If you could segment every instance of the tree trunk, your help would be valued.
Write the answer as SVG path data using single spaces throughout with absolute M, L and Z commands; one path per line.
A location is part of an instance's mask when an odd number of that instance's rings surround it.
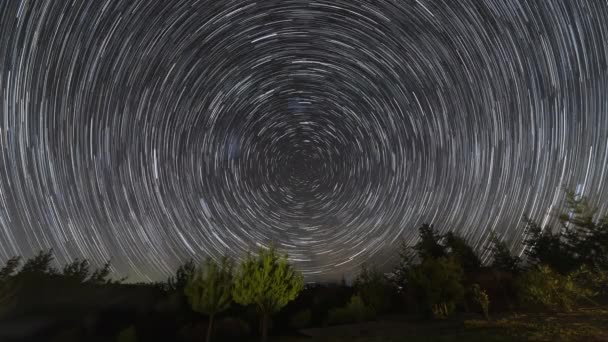
M 267 342 L 268 336 L 268 325 L 269 315 L 265 313 L 263 314 L 262 325 L 262 342 Z
M 206 342 L 210 342 L 211 340 L 212 331 L 213 325 L 214 315 L 210 315 L 209 317 L 209 321 L 206 336 Z

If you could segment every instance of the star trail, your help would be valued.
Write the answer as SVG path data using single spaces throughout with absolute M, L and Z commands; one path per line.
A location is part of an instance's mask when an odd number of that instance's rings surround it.
M 522 214 L 547 224 L 562 202 L 564 187 L 577 188 L 606 212 L 608 200 L 608 82 L 606 73 L 608 50 L 608 2 L 596 0 L 517 1 L 513 0 L 406 0 L 232 1 L 144 0 L 82 1 L 46 0 L 26 1 L 0 1 L 0 260 L 53 247 L 58 263 L 85 256 L 97 264 L 111 258 L 115 273 L 135 281 L 162 280 L 186 259 L 227 254 L 238 256 L 255 246 L 276 243 L 309 279 L 336 278 L 353 272 L 365 261 L 390 262 L 401 238 L 415 243 L 419 224 L 430 221 L 443 231 L 453 228 L 480 249 L 493 231 L 516 247 L 523 233 Z

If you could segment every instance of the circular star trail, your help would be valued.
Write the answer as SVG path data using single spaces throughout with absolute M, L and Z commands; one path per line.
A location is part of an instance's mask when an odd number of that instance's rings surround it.
M 562 202 L 564 187 L 574 188 L 600 203 L 608 203 L 608 81 L 606 73 L 608 46 L 608 4 L 603 1 L 425 0 L 213 1 L 121 0 L 111 1 L 1 1 L 0 7 L 0 258 L 53 248 L 59 263 L 84 256 L 98 263 L 111 258 L 116 272 L 133 280 L 162 280 L 188 257 L 239 255 L 256 246 L 276 243 L 310 279 L 347 275 L 365 261 L 388 262 L 401 238 L 414 243 L 420 223 L 433 222 L 442 230 L 455 229 L 480 248 L 493 230 L 516 246 L 523 234 L 522 213 L 546 223 Z

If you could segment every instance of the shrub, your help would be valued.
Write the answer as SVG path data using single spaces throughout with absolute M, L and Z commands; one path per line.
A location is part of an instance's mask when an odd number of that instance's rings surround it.
M 571 311 L 580 299 L 592 297 L 593 293 L 590 289 L 583 286 L 577 281 L 577 273 L 575 272 L 566 275 L 562 275 L 545 265 L 539 265 L 525 272 L 518 281 L 518 290 L 520 298 L 524 305 L 534 308 L 541 308 L 553 311 Z
M 306 309 L 298 312 L 293 315 L 290 320 L 289 325 L 291 328 L 300 329 L 310 326 L 312 317 L 312 313 L 310 309 Z
M 412 286 L 418 297 L 432 314 L 435 318 L 444 318 L 450 315 L 454 310 L 458 302 L 461 302 L 464 296 L 463 277 L 463 270 L 459 263 L 450 258 L 440 257 L 440 258 L 424 260 L 421 264 L 413 266 L 408 273 L 408 283 Z
M 386 311 L 390 305 L 390 297 L 393 292 L 393 288 L 382 272 L 375 268 L 370 268 L 365 265 L 363 265 L 360 272 L 357 276 L 354 282 L 354 287 L 358 296 L 363 300 L 364 304 L 376 313 L 381 313 Z
M 346 307 L 333 309 L 329 311 L 327 320 L 329 325 L 343 324 L 356 322 L 360 322 L 371 319 L 376 315 L 371 308 L 367 307 L 363 301 L 360 296 L 354 295 L 356 296 L 352 296 L 349 302 Z

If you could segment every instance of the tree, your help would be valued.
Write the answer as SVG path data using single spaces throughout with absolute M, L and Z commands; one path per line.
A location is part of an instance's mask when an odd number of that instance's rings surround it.
M 465 272 L 469 272 L 477 270 L 481 267 L 481 261 L 474 250 L 467 242 L 465 239 L 451 231 L 444 236 L 446 250 L 448 255 L 452 256 L 460 263 L 462 267 Z
M 17 269 L 19 266 L 21 260 L 21 256 L 14 256 L 7 260 L 5 264 L 0 271 L 0 282 L 7 280 L 15 274 Z
M 526 234 L 526 238 L 523 243 L 526 247 L 525 253 L 529 262 L 533 265 L 546 265 L 562 274 L 566 274 L 577 268 L 577 260 L 571 252 L 571 248 L 562 240 L 562 234 L 558 232 L 554 232 L 548 227 L 543 228 L 535 222 L 525 216 L 524 218 L 527 225 Z
M 19 266 L 20 261 L 21 257 L 13 257 L 8 259 L 4 266 L 0 270 L 0 314 L 4 314 L 8 310 L 11 305 L 11 301 L 14 297 L 15 293 L 14 283 L 12 282 L 12 278 L 16 271 Z
M 577 263 L 577 267 L 585 265 L 595 269 L 608 270 L 608 214 L 595 221 L 595 215 L 598 209 L 591 205 L 586 197 L 578 196 L 572 191 L 566 191 L 566 211 L 559 216 L 559 218 L 563 226 L 563 236 L 570 253 Z
M 205 261 L 202 267 L 195 271 L 193 275 L 188 281 L 185 287 L 185 293 L 191 306 L 194 311 L 209 315 L 209 320 L 206 338 L 207 342 L 211 341 L 214 317 L 216 314 L 226 310 L 230 306 L 233 281 L 232 277 L 233 264 L 231 260 L 224 256 L 219 264 L 210 258 Z
M 267 341 L 268 327 L 270 316 L 280 310 L 290 301 L 296 298 L 299 293 L 303 288 L 303 276 L 290 265 L 286 255 L 279 256 L 274 246 L 268 249 L 261 248 L 256 256 L 248 254 L 235 275 L 233 297 L 236 302 L 242 305 L 254 304 L 262 318 L 262 340 Z
M 166 288 L 168 292 L 176 291 L 182 293 L 190 277 L 192 277 L 196 270 L 196 266 L 193 260 L 189 258 L 184 264 L 180 265 L 176 271 L 175 276 L 170 276 L 167 280 Z
M 420 259 L 425 260 L 430 258 L 434 258 L 445 257 L 447 254 L 444 246 L 440 244 L 441 237 L 436 231 L 432 225 L 427 224 L 423 224 L 419 229 L 420 240 L 414 247 Z
M 25 261 L 24 265 L 18 273 L 20 275 L 54 275 L 58 274 L 58 270 L 51 265 L 54 259 L 52 248 L 47 251 L 39 251 L 39 253 Z
M 113 281 L 110 277 L 111 271 L 111 261 L 107 260 L 101 268 L 99 268 L 92 272 L 90 276 L 86 280 L 87 283 L 99 285 L 104 284 L 111 284 L 120 283 L 126 280 L 126 277 L 121 278 L 118 280 Z
M 458 302 L 461 302 L 464 296 L 464 288 L 462 283 L 464 275 L 461 265 L 456 261 L 451 258 L 441 257 L 424 260 L 421 264 L 413 266 L 408 273 L 408 282 L 415 290 L 420 298 L 436 318 L 444 318 L 450 315 Z
M 393 271 L 391 276 L 391 280 L 396 287 L 401 290 L 405 287 L 407 280 L 408 273 L 413 265 L 415 264 L 416 252 L 408 244 L 406 240 L 401 240 L 399 248 L 399 262 Z
M 376 314 L 384 312 L 390 305 L 390 295 L 393 289 L 389 284 L 383 273 L 373 267 L 370 268 L 363 264 L 360 272 L 354 280 L 354 288 L 365 304 L 367 306 Z
M 493 235 L 490 240 L 490 245 L 489 249 L 493 258 L 491 265 L 493 269 L 514 274 L 516 274 L 519 270 L 521 259 L 517 256 L 512 255 L 510 250 L 504 241 L 501 241 L 497 236 Z
M 84 283 L 87 279 L 89 277 L 90 269 L 89 263 L 87 259 L 80 260 L 77 258 L 72 262 L 64 266 L 62 271 L 62 275 L 67 278 L 79 283 Z

